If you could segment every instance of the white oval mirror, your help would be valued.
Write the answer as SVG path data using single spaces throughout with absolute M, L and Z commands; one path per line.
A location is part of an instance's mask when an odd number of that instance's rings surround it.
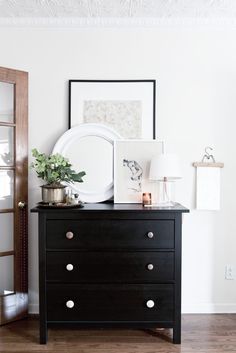
M 83 178 L 84 182 L 72 184 L 69 186 L 77 193 L 79 193 L 81 200 L 85 202 L 101 202 L 110 199 L 113 195 L 113 146 L 114 140 L 119 139 L 120 135 L 110 128 L 100 124 L 82 124 L 72 128 L 66 132 L 60 137 L 55 146 L 52 153 L 59 153 L 68 158 L 76 172 L 84 170 L 87 175 Z

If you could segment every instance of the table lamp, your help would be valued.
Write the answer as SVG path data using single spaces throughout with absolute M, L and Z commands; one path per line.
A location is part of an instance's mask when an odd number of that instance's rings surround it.
M 150 166 L 149 179 L 150 180 L 158 182 L 159 186 L 159 190 L 157 203 L 153 206 L 174 206 L 174 201 L 172 200 L 173 196 L 174 181 L 182 177 L 180 169 L 180 163 L 177 155 L 173 154 L 169 154 L 163 153 L 152 158 Z

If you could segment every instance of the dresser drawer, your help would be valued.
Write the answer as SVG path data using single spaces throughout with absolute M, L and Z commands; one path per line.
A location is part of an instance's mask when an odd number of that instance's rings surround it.
M 48 284 L 47 289 L 47 309 L 48 321 L 66 321 L 77 322 L 81 321 L 85 322 L 118 321 L 156 321 L 160 322 L 169 321 L 173 321 L 174 296 L 173 285 L 93 285 L 77 285 L 65 284 L 64 286 L 57 284 Z
M 174 248 L 175 243 L 174 234 L 174 220 L 93 220 L 92 222 L 88 220 L 47 220 L 47 235 L 46 244 L 48 249 L 88 249 L 125 248 L 140 248 L 144 249 L 155 248 Z
M 47 252 L 47 281 L 75 282 L 129 282 L 134 283 L 139 282 L 154 283 L 158 281 L 174 280 L 174 252 L 149 252 Z

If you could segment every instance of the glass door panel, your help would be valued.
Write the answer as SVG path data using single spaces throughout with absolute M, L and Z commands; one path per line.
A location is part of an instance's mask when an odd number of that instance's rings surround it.
M 14 127 L 10 126 L 0 126 L 0 166 L 12 166 L 14 163 Z
M 14 84 L 10 83 L 0 82 L 0 121 L 3 122 L 14 123 Z
M 1 268 L 0 275 L 0 295 L 5 295 L 9 294 L 14 293 L 14 256 L 10 255 L 12 256 L 4 256 L 0 257 L 0 270 Z
M 13 251 L 14 249 L 14 214 L 12 213 L 0 213 L 0 252 Z M 1 267 L 0 270 L 1 272 Z
M 9 171 L 4 170 L 0 170 L 0 210 L 3 209 L 12 209 L 14 205 L 14 171 L 12 170 L 7 170 Z

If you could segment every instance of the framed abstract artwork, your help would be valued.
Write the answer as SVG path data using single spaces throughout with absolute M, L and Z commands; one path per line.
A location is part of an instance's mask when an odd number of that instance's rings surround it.
M 162 152 L 162 141 L 154 140 L 122 140 L 124 139 L 115 141 L 114 146 L 114 203 L 142 203 L 142 193 L 153 193 L 155 189 L 154 183 L 149 180 L 149 172 L 151 159 L 158 154 Z
M 82 123 L 99 123 L 113 129 L 124 138 L 131 139 L 155 139 L 156 135 L 155 113 L 156 109 L 156 80 L 69 80 L 69 128 L 70 128 Z

